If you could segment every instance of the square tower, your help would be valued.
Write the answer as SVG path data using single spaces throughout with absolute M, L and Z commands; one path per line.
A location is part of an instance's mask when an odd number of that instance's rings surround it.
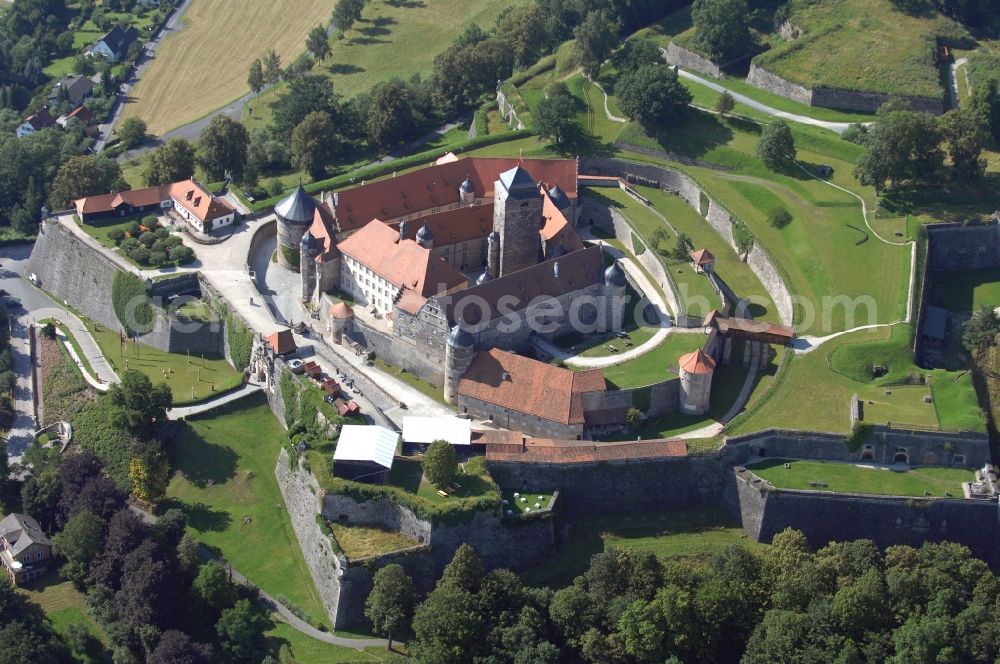
M 530 175 L 520 165 L 502 173 L 494 185 L 495 194 L 494 207 L 494 229 L 499 235 L 499 277 L 534 265 L 538 263 L 541 249 L 540 230 L 543 223 L 542 209 L 543 197 Z

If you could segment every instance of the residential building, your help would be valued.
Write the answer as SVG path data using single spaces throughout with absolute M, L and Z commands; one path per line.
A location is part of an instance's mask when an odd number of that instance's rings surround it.
M 89 55 L 102 57 L 111 62 L 115 63 L 125 59 L 132 44 L 136 42 L 139 37 L 138 31 L 132 25 L 123 30 L 120 25 L 116 25 L 88 50 Z
M 13 585 L 18 585 L 44 574 L 48 569 L 52 555 L 52 546 L 50 541 L 34 518 L 26 514 L 11 513 L 0 521 L 0 559 Z
M 66 101 L 75 107 L 80 105 L 92 92 L 100 80 L 100 73 L 92 77 L 77 75 L 66 76 L 56 82 L 49 97 L 51 103 Z
M 117 217 L 123 218 L 140 214 L 157 213 L 172 209 L 198 232 L 204 233 L 234 223 L 237 212 L 228 202 L 211 194 L 195 181 L 191 179 L 175 183 L 122 192 L 104 194 L 77 199 L 74 204 L 81 221 L 85 223 L 106 218 Z
M 38 131 L 55 125 L 56 121 L 49 112 L 47 107 L 42 106 L 33 114 L 27 117 L 21 125 L 15 131 L 17 138 L 21 138 L 34 135 Z
M 71 112 L 56 119 L 56 124 L 65 129 L 79 123 L 85 126 L 89 125 L 93 117 L 93 113 L 85 106 L 79 106 Z

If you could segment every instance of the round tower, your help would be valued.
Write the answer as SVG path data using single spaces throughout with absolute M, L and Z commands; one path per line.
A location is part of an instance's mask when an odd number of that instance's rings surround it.
M 458 385 L 462 376 L 469 368 L 475 355 L 475 341 L 471 334 L 465 330 L 457 323 L 452 329 L 447 339 L 445 359 L 445 371 L 444 394 L 445 400 L 452 405 L 456 403 Z
M 474 185 L 468 175 L 459 187 L 460 200 L 463 205 L 470 205 L 474 202 L 475 194 Z
M 491 277 L 495 278 L 499 276 L 500 244 L 500 234 L 495 230 L 490 233 L 487 242 L 487 269 Z
M 416 235 L 416 242 L 422 247 L 429 249 L 433 249 L 434 243 L 434 236 L 429 227 L 425 223 L 419 230 Z
M 303 302 L 307 302 L 312 298 L 316 283 L 316 264 L 315 259 L 319 252 L 315 239 L 309 230 L 306 230 L 299 243 L 299 269 L 301 281 L 301 298 Z
M 700 415 L 705 413 L 709 410 L 712 379 L 716 363 L 714 359 L 700 348 L 683 356 L 679 359 L 680 390 L 679 395 L 679 410 L 684 414 Z
M 343 341 L 343 336 L 353 322 L 354 313 L 350 306 L 343 302 L 339 301 L 331 305 L 329 312 L 330 314 L 330 330 L 334 343 L 341 344 Z
M 300 182 L 292 194 L 279 202 L 274 209 L 277 219 L 277 255 L 279 264 L 288 269 L 295 271 L 300 271 L 299 246 L 302 236 L 312 223 L 318 202 L 306 193 Z

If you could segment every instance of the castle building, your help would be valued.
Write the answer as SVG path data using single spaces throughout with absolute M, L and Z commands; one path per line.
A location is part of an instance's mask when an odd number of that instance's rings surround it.
M 712 380 L 716 363 L 714 358 L 700 348 L 679 358 L 680 393 L 679 398 L 680 411 L 686 414 L 700 415 L 705 413 L 709 410 Z
M 277 255 L 279 264 L 288 269 L 300 272 L 300 243 L 303 236 L 312 223 L 315 215 L 318 204 L 304 189 L 300 181 L 292 194 L 279 202 L 274 209 L 277 219 L 277 228 L 278 248 Z

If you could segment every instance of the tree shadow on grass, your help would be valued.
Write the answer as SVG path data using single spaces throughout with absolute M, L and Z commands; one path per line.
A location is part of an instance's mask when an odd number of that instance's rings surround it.
M 328 72 L 333 75 L 348 75 L 366 72 L 365 68 L 350 64 L 344 63 L 334 63 L 327 67 Z
M 203 502 L 189 503 L 177 499 L 169 498 L 160 503 L 158 507 L 158 513 L 174 508 L 179 509 L 185 514 L 188 525 L 199 532 L 219 532 L 224 531 L 232 524 L 232 519 L 229 513 L 222 510 L 215 509 Z
M 174 468 L 183 474 L 190 483 L 200 488 L 204 488 L 210 484 L 220 484 L 232 479 L 237 471 L 238 455 L 230 448 L 208 442 L 193 429 L 190 424 L 184 422 L 172 447 L 172 453 Z M 211 428 L 211 422 L 204 421 L 199 424 L 200 427 Z
M 703 113 L 691 113 L 687 120 L 673 127 L 662 129 L 653 137 L 660 149 L 690 158 L 700 158 L 714 148 L 727 145 L 732 139 L 734 134 L 727 121 L 722 121 L 716 116 Z
M 414 9 L 426 7 L 426 3 L 422 0 L 386 0 L 386 4 L 396 8 L 407 8 Z

